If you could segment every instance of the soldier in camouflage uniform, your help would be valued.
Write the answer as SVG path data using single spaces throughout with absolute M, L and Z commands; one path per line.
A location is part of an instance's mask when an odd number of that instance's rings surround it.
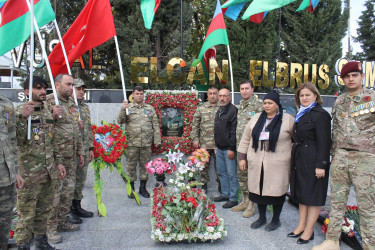
M 205 166 L 205 167 L 201 173 L 200 180 L 204 184 L 202 188 L 207 191 L 207 184 L 210 180 L 209 175 L 209 167 L 212 161 L 213 161 L 214 166 L 217 177 L 217 181 L 220 187 L 219 179 L 217 174 L 216 165 L 215 145 L 214 136 L 214 122 L 215 116 L 219 108 L 218 99 L 218 88 L 215 86 L 210 86 L 207 93 L 208 97 L 208 101 L 198 106 L 194 115 L 192 126 L 192 130 L 191 135 L 194 148 L 206 148 L 210 156 L 210 160 Z
M 339 241 L 343 218 L 346 208 L 349 191 L 353 183 L 359 210 L 362 244 L 364 249 L 375 249 L 375 139 L 374 135 L 375 127 L 375 91 L 366 88 L 362 86 L 364 76 L 361 63 L 357 62 L 349 62 L 342 67 L 341 76 L 348 92 L 338 97 L 335 104 L 332 114 L 333 120 L 333 136 L 332 159 L 330 174 L 331 200 L 330 217 L 326 239 L 322 244 L 312 249 L 339 249 Z
M 117 118 L 117 121 L 120 125 L 125 123 L 125 127 L 127 139 L 127 153 L 126 160 L 127 164 L 126 171 L 130 179 L 132 188 L 134 191 L 134 183 L 137 178 L 136 166 L 139 162 L 140 187 L 139 190 L 139 194 L 146 198 L 151 197 L 146 189 L 146 185 L 148 178 L 148 173 L 146 172 L 145 165 L 151 159 L 151 147 L 153 142 L 158 147 L 161 143 L 161 137 L 160 133 L 159 120 L 154 108 L 151 105 L 144 103 L 144 91 L 142 86 L 135 86 L 133 93 L 133 103 L 129 104 L 128 101 L 124 100 L 121 110 Z M 128 198 L 134 198 L 133 192 Z M 126 109 L 128 109 L 129 114 L 126 114 Z
M 54 133 L 54 120 L 46 102 L 46 91 L 48 86 L 46 81 L 43 78 L 35 76 L 33 80 L 32 101 L 17 107 L 16 111 L 17 123 L 17 141 L 19 149 L 19 154 L 20 172 L 25 181 L 23 188 L 17 191 L 17 212 L 19 217 L 14 236 L 19 249 L 30 249 L 30 243 L 34 233 L 35 239 L 35 245 L 37 249 L 55 249 L 48 244 L 46 234 L 46 224 L 48 216 L 52 207 L 50 202 L 58 190 L 55 189 L 58 176 L 61 178 L 65 176 L 65 169 L 62 163 L 62 159 L 57 147 L 57 141 L 53 139 Z M 30 140 L 27 139 L 28 127 L 28 118 L 31 114 L 31 135 Z M 24 89 L 27 96 L 29 96 L 29 78 L 24 83 Z
M 244 82 L 240 84 L 240 92 L 243 99 L 240 102 L 238 108 L 237 119 L 236 140 L 238 149 L 238 147 L 242 137 L 243 132 L 247 124 L 250 120 L 255 114 L 263 111 L 263 101 L 253 94 L 254 88 L 253 82 L 250 80 Z M 230 210 L 235 211 L 244 211 L 242 215 L 243 217 L 248 218 L 254 215 L 255 213 L 254 203 L 249 200 L 248 179 L 248 173 L 247 166 L 245 171 L 242 171 L 238 166 L 237 173 L 242 193 L 242 202 Z M 239 153 L 237 156 L 237 162 L 239 162 Z
M 76 168 L 84 166 L 84 156 L 81 133 L 79 127 L 79 120 L 78 107 L 68 98 L 72 95 L 73 89 L 73 78 L 67 74 L 60 74 L 55 79 L 56 88 L 59 102 L 59 105 L 56 105 L 53 94 L 47 95 L 47 102 L 55 120 L 55 127 L 56 133 L 55 140 L 57 140 L 58 148 L 63 158 L 64 165 L 66 169 L 66 177 L 61 180 L 61 187 L 54 200 L 53 208 L 49 216 L 47 224 L 47 232 L 48 240 L 54 243 L 61 242 L 62 238 L 56 231 L 75 231 L 79 230 L 79 226 L 72 223 L 80 223 L 76 219 L 68 216 L 74 195 L 76 176 Z
M 77 168 L 76 173 L 76 182 L 74 194 L 74 198 L 72 202 L 71 213 L 73 213 L 79 217 L 86 218 L 93 217 L 93 212 L 88 211 L 84 210 L 81 206 L 81 201 L 83 198 L 83 189 L 85 185 L 88 167 L 89 163 L 93 161 L 94 157 L 93 146 L 93 137 L 91 128 L 91 124 L 90 111 L 88 105 L 83 102 L 86 86 L 82 79 L 74 79 L 74 84 L 76 89 L 76 93 L 78 102 L 81 119 L 80 124 L 80 128 L 82 136 L 83 145 L 85 157 L 85 162 L 83 168 Z
M 10 99 L 0 93 L 0 143 L 1 147 L 0 158 L 0 249 L 3 250 L 7 249 L 9 235 L 11 227 L 11 221 L 13 212 L 16 190 L 16 186 L 21 189 L 25 180 L 19 175 L 18 158 L 18 152 L 16 136 L 16 122 L 13 104 Z
M 165 109 L 165 113 L 166 113 L 165 117 L 162 116 L 162 135 L 167 137 L 170 136 L 181 137 L 183 133 L 184 119 L 182 115 L 177 112 L 177 109 L 170 107 Z

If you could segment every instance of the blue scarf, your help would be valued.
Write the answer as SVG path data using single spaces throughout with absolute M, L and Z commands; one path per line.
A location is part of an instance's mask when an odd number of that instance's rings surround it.
M 299 122 L 299 121 L 303 115 L 311 111 L 311 109 L 315 107 L 317 104 L 318 103 L 314 102 L 312 103 L 307 107 L 303 107 L 302 104 L 295 118 L 295 123 Z

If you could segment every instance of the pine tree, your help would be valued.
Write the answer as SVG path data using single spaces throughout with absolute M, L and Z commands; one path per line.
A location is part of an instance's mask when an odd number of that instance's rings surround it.
M 362 52 L 356 55 L 357 60 L 359 58 L 362 60 L 375 61 L 375 16 L 374 11 L 375 0 L 368 0 L 365 2 L 366 10 L 362 11 L 362 15 L 359 18 L 359 23 L 358 21 L 359 27 L 357 31 L 358 36 L 354 39 L 361 44 Z
M 341 0 L 326 0 L 321 1 L 313 13 L 303 11 L 295 13 L 299 3 L 296 2 L 285 7 L 282 12 L 282 31 L 281 35 L 283 46 L 281 53 L 281 62 L 294 63 L 324 64 L 328 64 L 330 71 L 328 74 L 330 78 L 330 84 L 327 90 L 320 90 L 324 94 L 332 94 L 336 92 L 337 88 L 334 83 L 335 67 L 335 63 L 342 55 L 342 46 L 341 41 L 345 35 L 347 29 L 348 11 L 346 7 L 342 12 Z

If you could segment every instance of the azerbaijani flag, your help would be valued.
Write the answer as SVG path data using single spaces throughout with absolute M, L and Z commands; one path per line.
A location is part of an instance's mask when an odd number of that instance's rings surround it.
M 29 9 L 25 0 L 8 0 L 0 3 L 0 55 L 2 55 L 14 48 L 18 46 L 26 40 L 30 35 L 30 18 L 31 20 Z M 55 19 L 55 15 L 51 6 L 49 0 L 34 0 L 34 14 L 38 24 L 40 28 L 41 27 Z
M 303 0 L 303 1 L 300 5 L 298 9 L 296 11 L 306 10 L 312 13 L 315 9 L 317 6 L 319 2 L 319 0 Z
M 141 10 L 145 25 L 145 26 L 147 29 L 151 29 L 152 27 L 152 23 L 154 19 L 154 17 L 160 5 L 161 1 L 162 0 L 141 0 Z
M 240 13 L 248 0 L 245 1 L 241 0 L 229 0 L 225 2 L 223 6 L 225 6 L 227 4 L 231 6 L 227 7 L 228 8 L 222 7 L 222 10 L 225 15 L 235 21 L 236 21 Z M 260 13 L 250 16 L 249 21 L 252 22 L 259 24 L 263 21 L 266 16 L 268 12 L 268 11 Z M 234 1 L 238 1 L 242 2 L 235 5 L 231 5 L 231 4 L 234 4 Z
M 226 8 L 237 5 L 242 4 L 246 4 L 244 3 L 248 2 L 252 0 L 230 0 L 226 1 L 223 5 L 222 8 Z
M 297 0 L 253 0 L 253 1 L 250 5 L 245 12 L 242 17 L 243 21 L 251 17 L 250 16 L 267 11 L 273 10 L 284 6 Z
M 246 3 L 247 2 L 245 2 L 234 5 L 232 5 L 230 6 L 225 8 L 225 7 L 222 8 L 222 12 L 228 17 L 236 21 L 236 20 L 240 13 Z M 232 0 L 227 0 L 229 1 L 225 2 L 223 6 L 230 1 Z
M 199 64 L 199 62 L 202 62 L 203 57 L 206 51 L 213 47 L 220 44 L 229 45 L 229 41 L 228 38 L 225 24 L 220 2 L 221 1 L 217 0 L 217 4 L 213 19 L 210 25 L 208 30 L 203 44 L 197 60 L 192 64 L 195 65 Z M 205 64 L 202 64 L 203 68 L 207 73 L 208 69 Z M 216 47 L 214 50 L 216 56 Z
M 249 21 L 259 24 L 263 21 L 266 16 L 268 12 L 269 11 L 265 11 L 265 12 L 260 13 L 250 16 Z

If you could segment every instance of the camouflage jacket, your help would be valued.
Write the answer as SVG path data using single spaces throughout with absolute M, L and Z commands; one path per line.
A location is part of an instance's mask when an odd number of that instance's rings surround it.
M 54 138 L 57 142 L 58 148 L 63 158 L 73 158 L 79 155 L 84 155 L 82 139 L 78 121 L 79 120 L 78 111 L 78 107 L 70 99 L 66 100 L 59 97 L 59 103 L 63 110 L 63 117 L 56 120 L 55 125 L 56 132 Z M 50 104 L 49 108 L 52 113 L 52 109 L 55 104 L 55 100 L 52 92 L 52 94 L 47 95 L 47 103 Z
M 216 106 L 212 106 L 208 101 L 197 107 L 193 120 L 192 125 L 192 129 L 191 136 L 194 143 L 200 143 L 201 148 L 213 149 L 215 148 L 214 131 L 214 124 L 215 116 L 219 108 L 219 104 L 217 102 Z
M 83 145 L 84 151 L 86 155 L 87 156 L 89 150 L 94 148 L 93 147 L 93 138 L 91 126 L 91 120 L 90 111 L 88 105 L 82 102 L 78 104 L 79 106 L 80 113 L 81 119 L 84 123 L 84 127 L 79 129 L 81 132 Z M 73 98 L 72 101 L 74 102 Z
M 33 183 L 39 183 L 47 180 L 46 176 L 50 175 L 52 179 L 56 179 L 58 176 L 57 164 L 63 164 L 63 160 L 59 152 L 57 145 L 58 141 L 53 139 L 55 132 L 54 124 L 55 122 L 48 108 L 48 104 L 45 102 L 39 107 L 35 107 L 35 109 L 31 116 L 31 137 L 29 141 L 27 137 L 28 117 L 24 118 L 21 113 L 24 104 L 19 106 L 16 109 L 17 125 L 17 140 L 19 151 L 20 173 L 25 180 L 29 180 Z
M 159 122 L 155 109 L 151 105 L 144 103 L 140 106 L 131 102 L 128 109 L 129 111 L 129 115 L 126 115 L 126 110 L 122 108 L 117 118 L 117 122 L 120 124 L 125 124 L 126 135 L 127 139 L 127 145 L 134 147 L 147 147 L 152 145 L 152 143 L 157 144 L 161 144 L 161 138 Z
M 238 106 L 237 121 L 236 136 L 237 148 L 241 140 L 242 136 L 242 135 L 244 131 L 247 124 L 250 120 L 255 114 L 263 111 L 263 101 L 256 96 L 254 95 L 248 100 L 241 100 Z
M 338 97 L 332 112 L 333 122 L 333 127 L 332 131 L 333 140 L 332 157 L 334 156 L 336 148 L 352 149 L 375 154 L 375 139 L 374 135 L 375 127 L 375 91 L 368 89 L 364 87 L 358 95 L 351 99 L 347 93 L 344 94 Z
M 18 152 L 16 136 L 16 121 L 13 103 L 12 103 L 10 99 L 0 93 L 0 114 L 1 112 L 0 121 L 0 143 L 1 147 L 0 158 L 0 187 L 8 186 L 15 182 L 15 177 L 19 170 L 18 163 L 18 157 L 17 159 Z

